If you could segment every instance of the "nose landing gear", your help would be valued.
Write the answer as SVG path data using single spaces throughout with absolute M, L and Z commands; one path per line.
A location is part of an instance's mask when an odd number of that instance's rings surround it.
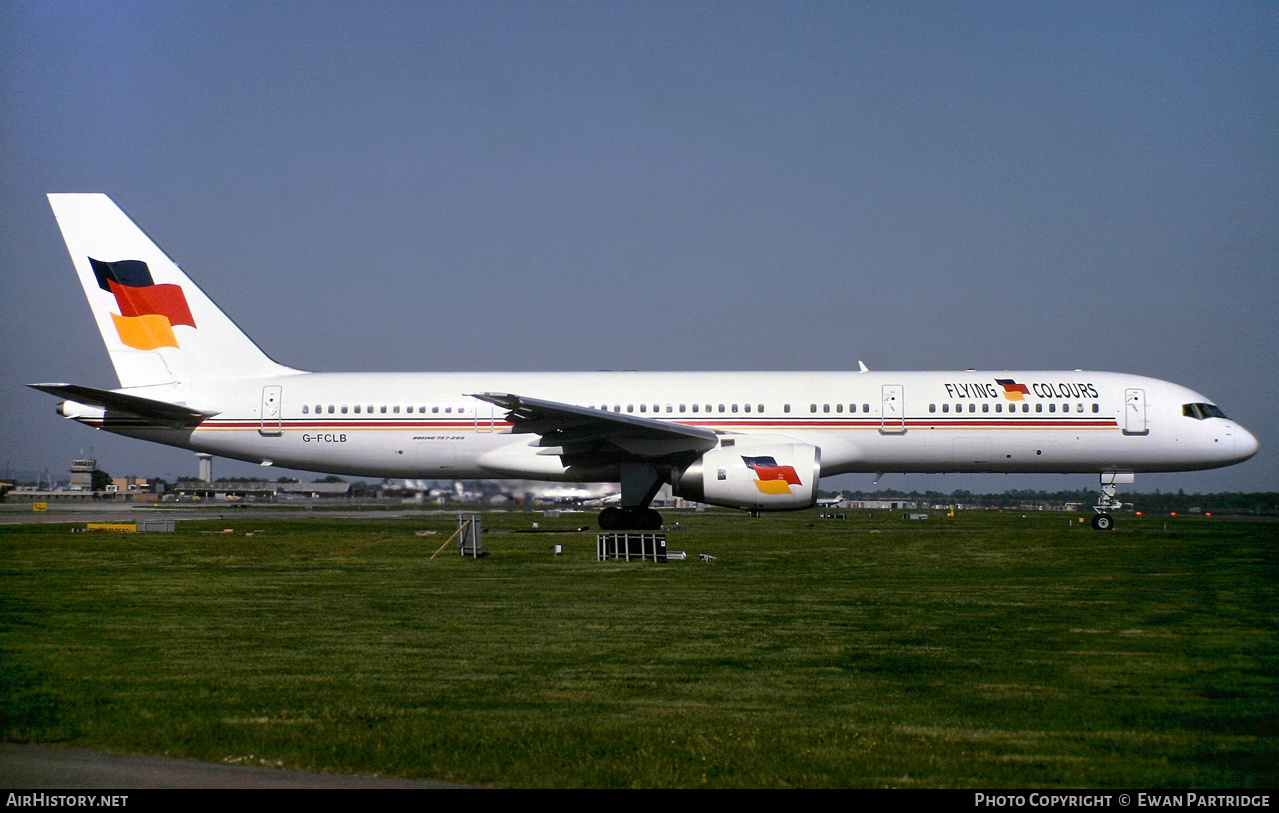
M 1116 497 L 1118 484 L 1123 483 L 1130 484 L 1134 482 L 1135 476 L 1133 472 L 1104 471 L 1100 473 L 1100 483 L 1101 495 L 1097 504 L 1093 507 L 1097 513 L 1092 519 L 1091 526 L 1094 530 L 1105 531 L 1113 529 L 1114 525 L 1114 519 L 1110 512 L 1122 509 L 1123 502 Z

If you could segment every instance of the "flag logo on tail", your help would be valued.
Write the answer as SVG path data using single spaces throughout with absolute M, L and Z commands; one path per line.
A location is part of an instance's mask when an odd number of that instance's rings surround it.
M 1023 384 L 1019 384 L 1011 379 L 996 379 L 996 383 L 1000 384 L 1003 388 L 1005 398 L 1011 401 L 1023 401 L 1025 396 L 1030 394 L 1027 386 Z
M 766 494 L 790 494 L 790 485 L 803 485 L 793 466 L 779 466 L 773 456 L 748 457 L 742 456 L 744 463 L 753 470 L 757 478 L 755 484 L 759 491 Z
M 107 262 L 89 258 L 100 288 L 113 294 L 121 312 L 110 314 L 121 341 L 127 346 L 142 350 L 153 350 L 162 347 L 180 347 L 172 327 L 176 325 L 196 326 L 181 286 L 170 284 L 155 284 L 147 264 L 137 260 Z

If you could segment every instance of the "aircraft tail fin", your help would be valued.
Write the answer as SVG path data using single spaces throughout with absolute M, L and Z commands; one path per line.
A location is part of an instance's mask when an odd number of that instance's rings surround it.
M 272 376 L 296 372 L 269 359 L 108 196 L 101 194 L 51 194 L 47 195 L 122 388 L 164 384 Z

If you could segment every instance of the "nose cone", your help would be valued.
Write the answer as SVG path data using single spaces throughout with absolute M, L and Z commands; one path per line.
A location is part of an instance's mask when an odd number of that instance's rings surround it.
M 1259 448 L 1258 440 L 1248 431 L 1237 424 L 1233 434 L 1234 440 L 1234 449 L 1236 462 L 1241 462 L 1250 458 L 1255 455 Z

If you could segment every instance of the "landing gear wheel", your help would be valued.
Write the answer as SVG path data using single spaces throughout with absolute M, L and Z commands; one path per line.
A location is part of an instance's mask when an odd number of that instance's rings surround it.
M 1108 513 L 1101 513 L 1094 516 L 1091 522 L 1091 526 L 1094 530 L 1107 531 L 1113 529 L 1114 523 L 1113 518 Z
M 607 531 L 622 530 L 625 526 L 626 515 L 623 509 L 614 506 L 610 506 L 602 510 L 598 517 L 598 524 L 601 529 Z
M 636 510 L 637 518 L 636 529 L 652 531 L 660 530 L 662 526 L 662 518 L 659 512 L 650 508 L 640 508 Z
M 598 518 L 599 527 L 604 531 L 635 530 L 654 531 L 662 529 L 662 518 L 659 512 L 651 508 L 634 506 L 630 507 L 621 507 L 611 506 L 601 511 Z

